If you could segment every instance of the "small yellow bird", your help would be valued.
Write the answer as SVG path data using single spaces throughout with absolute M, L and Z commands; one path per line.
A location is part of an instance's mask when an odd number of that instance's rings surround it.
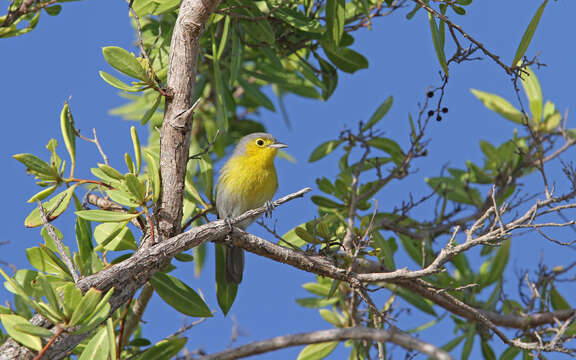
M 217 183 L 216 206 L 219 218 L 224 219 L 237 217 L 247 211 L 261 206 L 271 200 L 278 187 L 278 182 L 274 162 L 278 149 L 287 147 L 287 145 L 276 141 L 274 137 L 267 133 L 253 133 L 243 137 L 238 143 L 232 155 L 220 171 L 219 178 Z M 231 246 L 226 248 L 226 282 L 238 284 L 242 281 L 244 264 L 244 254 L 243 249 Z M 257 219 L 251 218 L 234 225 L 244 229 Z

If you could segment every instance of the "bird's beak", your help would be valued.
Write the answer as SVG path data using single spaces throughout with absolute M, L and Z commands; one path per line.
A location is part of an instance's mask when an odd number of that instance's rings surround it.
M 282 143 L 277 142 L 273 143 L 269 145 L 268 146 L 268 147 L 273 148 L 279 149 L 282 148 L 286 148 L 287 146 L 287 145 L 283 143 Z

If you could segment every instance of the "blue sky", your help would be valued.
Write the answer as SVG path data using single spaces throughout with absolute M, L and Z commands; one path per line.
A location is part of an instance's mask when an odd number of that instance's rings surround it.
M 10 157 L 16 153 L 28 152 L 47 158 L 45 145 L 52 136 L 61 142 L 58 118 L 63 102 L 71 96 L 71 107 L 78 127 L 86 136 L 96 127 L 105 152 L 115 156 L 111 163 L 120 167 L 123 162 L 121 154 L 131 150 L 129 127 L 133 124 L 108 114 L 108 110 L 124 103 L 115 90 L 99 78 L 98 70 L 113 72 L 104 61 L 100 48 L 113 45 L 133 49 L 134 34 L 129 22 L 126 3 L 120 1 L 103 0 L 66 3 L 58 17 L 43 16 L 37 29 L 24 36 L 0 41 L 0 63 L 3 70 L 2 101 L 5 127 L 0 134 L 0 165 L 3 170 L 3 230 L 0 241 L 11 241 L 0 247 L 0 259 L 21 267 L 29 267 L 23 250 L 42 241 L 37 229 L 24 229 L 23 221 L 34 205 L 24 203 L 35 191 L 32 177 L 27 176 L 22 165 Z M 404 18 L 405 9 L 391 16 L 375 19 L 373 31 L 358 31 L 354 48 L 368 58 L 370 67 L 351 75 L 341 73 L 339 87 L 329 101 L 321 102 L 290 96 L 286 103 L 292 126 L 287 128 L 279 114 L 263 112 L 260 119 L 277 138 L 289 145 L 288 151 L 298 160 L 296 164 L 277 160 L 280 183 L 279 196 L 310 186 L 315 189 L 315 178 L 336 174 L 335 156 L 313 164 L 307 164 L 308 155 L 321 141 L 336 138 L 341 130 L 369 117 L 379 104 L 390 95 L 394 96 L 394 106 L 379 127 L 406 148 L 409 132 L 408 113 L 415 114 L 428 86 L 439 86 L 439 67 L 433 48 L 426 16 L 421 10 L 410 22 Z M 497 145 L 511 136 L 514 125 L 486 109 L 470 92 L 470 87 L 496 93 L 511 100 L 514 96 L 512 84 L 502 69 L 488 59 L 452 66 L 445 104 L 450 109 L 443 121 L 431 123 L 428 135 L 431 141 L 428 157 L 417 161 L 413 169 L 418 171 L 411 179 L 394 184 L 377 196 L 382 209 L 391 209 L 409 194 L 427 191 L 424 177 L 439 176 L 442 166 L 463 167 L 466 160 L 482 161 L 478 141 L 486 138 Z M 210 353 L 225 349 L 228 343 L 235 318 L 242 333 L 238 344 L 289 333 L 329 328 L 316 311 L 299 307 L 293 299 L 308 296 L 300 285 L 315 278 L 310 274 L 248 254 L 245 278 L 230 316 L 225 318 L 219 314 L 189 331 L 188 349 L 202 348 Z M 539 60 L 548 65 L 537 71 L 545 98 L 552 100 L 561 111 L 571 108 L 575 103 L 576 45 L 571 36 L 576 3 L 569 1 L 555 1 L 548 4 L 527 55 L 540 53 Z M 468 9 L 470 16 L 451 18 L 509 64 L 525 28 L 541 0 L 509 0 L 505 1 L 475 1 Z M 511 277 L 508 293 L 516 293 L 516 273 L 519 269 L 534 268 L 542 254 L 552 265 L 567 264 L 575 254 L 529 235 L 515 241 L 508 273 Z M 145 318 L 147 335 L 156 339 L 176 331 L 185 319 L 155 296 Z M 272 217 L 281 233 L 315 216 L 313 207 L 308 198 L 293 201 L 279 208 Z M 204 292 L 210 307 L 217 310 L 213 287 L 213 263 L 210 255 L 206 270 L 198 280 L 194 278 L 192 264 L 179 264 L 177 274 L 191 286 Z M 79 141 L 79 162 L 92 166 L 101 161 L 94 145 Z M 447 342 L 451 333 L 447 326 L 445 332 L 423 332 L 421 338 L 439 345 Z M 73 243 L 72 217 L 68 214 L 56 222 L 65 235 L 65 242 Z M 409 328 L 422 324 L 431 319 L 419 317 L 414 313 L 401 315 L 399 326 Z M 290 349 L 262 356 L 258 359 L 294 359 L 300 349 Z M 549 168 L 559 186 L 563 184 L 558 165 Z M 541 185 L 537 177 L 526 179 L 526 187 Z M 90 177 L 89 166 L 77 170 L 80 176 Z M 341 345 L 331 358 L 340 359 L 345 352 Z M 249 230 L 266 237 L 258 225 L 253 225 Z M 5 289 L 0 289 L 1 303 L 9 296 Z M 569 162 L 575 153 L 571 151 L 562 157 Z M 139 129 L 143 138 L 147 129 Z M 405 265 L 415 266 L 407 260 Z

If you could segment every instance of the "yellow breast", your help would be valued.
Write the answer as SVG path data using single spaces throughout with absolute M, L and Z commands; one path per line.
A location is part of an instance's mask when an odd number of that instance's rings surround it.
M 218 208 L 221 217 L 230 217 L 237 216 L 246 211 L 263 205 L 266 201 L 271 200 L 277 188 L 278 184 L 277 176 L 273 161 L 275 156 L 252 156 L 240 155 L 230 159 L 221 170 L 220 177 L 218 183 Z

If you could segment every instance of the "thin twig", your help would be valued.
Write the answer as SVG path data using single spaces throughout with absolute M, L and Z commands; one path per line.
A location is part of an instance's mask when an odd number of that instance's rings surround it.
M 67 267 L 76 284 L 79 280 L 79 276 L 73 264 L 73 262 L 69 254 L 65 249 L 65 247 L 61 239 L 57 235 L 51 223 L 49 222 L 48 217 L 42 204 L 40 200 L 37 202 L 43 224 L 47 231 L 50 237 L 55 244 L 60 254 L 63 261 Z M 59 206 L 57 206 L 53 209 L 55 209 Z
M 361 328 L 349 328 L 345 329 L 336 329 L 326 330 L 275 337 L 267 340 L 259 341 L 200 358 L 200 360 L 227 360 L 238 359 L 294 346 L 306 345 L 332 341 L 355 340 L 370 340 L 378 342 L 391 342 L 411 351 L 417 351 L 432 357 L 434 359 L 443 360 L 454 359 L 449 353 L 433 345 L 420 340 L 398 331 L 389 331 L 381 329 Z

